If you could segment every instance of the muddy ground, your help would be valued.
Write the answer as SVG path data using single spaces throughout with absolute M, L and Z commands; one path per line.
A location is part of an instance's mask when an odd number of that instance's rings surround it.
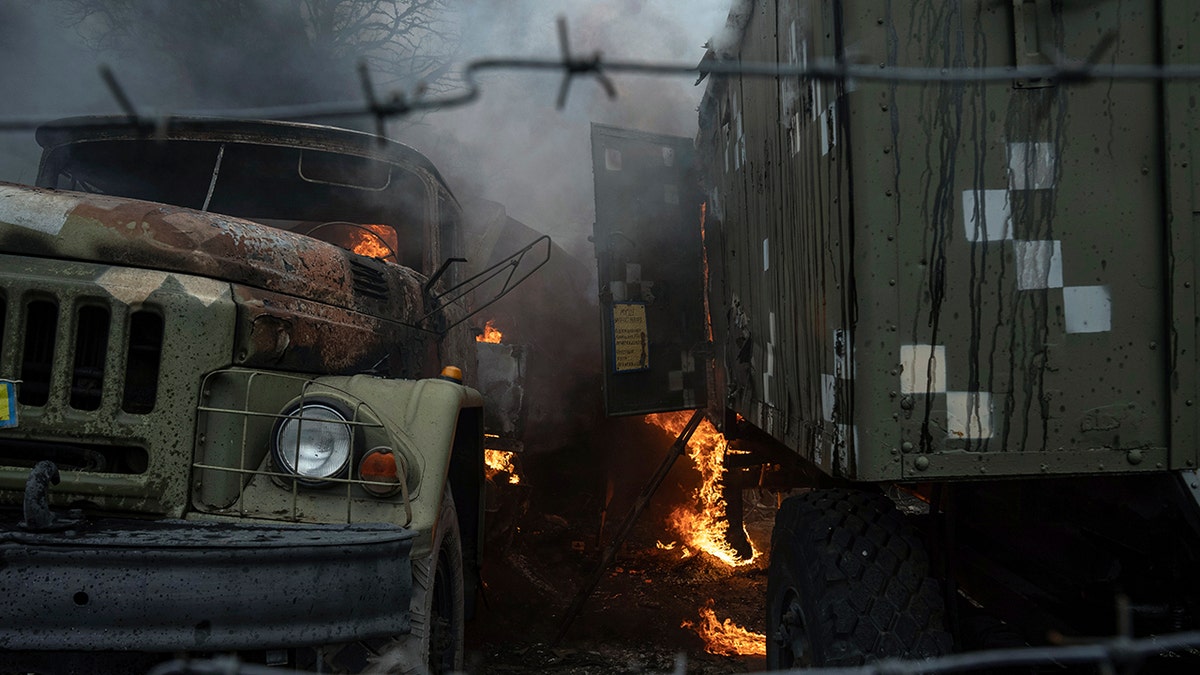
M 555 642 L 569 605 L 596 568 L 601 538 L 607 544 L 672 440 L 664 433 L 633 428 L 637 441 L 607 453 L 591 453 L 574 448 L 523 461 L 523 486 L 504 486 L 488 510 L 493 523 L 484 570 L 485 598 L 475 619 L 468 624 L 467 664 L 469 673 L 621 673 L 672 672 L 679 658 L 686 659 L 686 672 L 707 674 L 764 671 L 764 657 L 710 654 L 694 629 L 683 626 L 684 622 L 700 623 L 700 609 L 710 602 L 716 617 L 760 634 L 765 633 L 766 555 L 775 508 L 775 495 L 747 492 L 747 531 L 762 554 L 753 564 L 732 568 L 703 553 L 685 557 L 680 547 L 666 551 L 657 546 L 679 540 L 665 523 L 670 510 L 689 497 L 697 477 L 685 456 L 679 460 L 561 641 Z M 601 504 L 612 495 L 601 533 Z

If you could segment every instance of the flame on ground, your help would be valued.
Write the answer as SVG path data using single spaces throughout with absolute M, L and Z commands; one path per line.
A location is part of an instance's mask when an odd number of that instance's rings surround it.
M 505 472 L 509 473 L 508 483 L 512 484 L 520 484 L 520 477 L 513 461 L 514 453 L 506 451 L 489 449 L 485 449 L 485 455 L 486 475 L 488 479 L 492 478 L 501 472 Z
M 713 607 L 713 600 L 710 599 L 699 611 L 700 615 L 699 622 L 683 621 L 680 627 L 693 629 L 705 642 L 707 653 L 732 656 L 765 656 L 765 635 L 753 632 L 739 626 L 730 619 L 718 622 Z
M 481 334 L 476 337 L 476 341 L 496 344 L 500 343 L 503 336 L 502 332 L 495 328 L 493 320 L 488 320 L 485 325 Z
M 693 503 L 678 507 L 669 518 L 671 525 L 689 547 L 704 551 L 732 567 L 747 565 L 755 561 L 761 553 L 752 547 L 750 558 L 743 559 L 728 545 L 725 535 L 728 528 L 721 482 L 724 471 L 723 460 L 728 448 L 724 437 L 706 418 L 699 425 L 688 442 L 687 453 L 701 475 L 701 485 L 695 490 Z M 677 437 L 692 415 L 692 411 L 647 415 L 646 422 L 664 429 Z

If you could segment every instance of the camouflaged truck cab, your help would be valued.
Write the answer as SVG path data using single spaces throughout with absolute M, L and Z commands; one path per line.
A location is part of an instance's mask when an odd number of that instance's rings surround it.
M 461 666 L 463 622 L 478 577 L 482 460 L 481 396 L 461 380 L 474 366 L 471 335 L 458 310 L 440 299 L 456 280 L 460 209 L 435 167 L 412 148 L 365 134 L 304 124 L 218 120 L 174 120 L 159 129 L 134 126 L 123 120 L 88 118 L 42 127 L 36 136 L 44 151 L 37 187 L 0 183 L 0 586 L 0 659 L 37 673 L 153 662 L 166 653 L 239 653 L 244 660 L 314 669 L 450 670 Z

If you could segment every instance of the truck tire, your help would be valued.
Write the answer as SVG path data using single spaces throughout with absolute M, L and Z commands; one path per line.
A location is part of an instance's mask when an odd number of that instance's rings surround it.
M 938 582 L 929 577 L 928 558 L 920 538 L 884 495 L 844 489 L 817 490 L 786 499 L 780 507 L 774 527 L 768 575 L 767 666 L 774 669 L 814 666 L 858 665 L 885 657 L 924 658 L 949 653 L 953 641 L 944 627 L 944 603 Z
M 373 673 L 426 674 L 436 675 L 463 670 L 465 634 L 464 570 L 459 525 L 450 488 L 446 486 L 430 557 L 412 560 L 413 594 L 410 606 L 411 633 L 394 641 L 376 657 L 371 660 L 365 672 Z

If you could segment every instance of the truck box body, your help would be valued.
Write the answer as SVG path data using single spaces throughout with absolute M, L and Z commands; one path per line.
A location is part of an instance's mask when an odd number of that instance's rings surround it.
M 831 475 L 870 482 L 1054 474 L 1098 474 L 1194 468 L 1196 412 L 1195 184 L 1191 141 L 1196 132 L 1195 84 L 1188 81 L 1097 81 L 1007 80 L 993 83 L 854 81 L 713 75 L 703 100 L 697 146 L 707 183 L 711 318 L 727 385 L 713 403 L 730 408 Z M 837 61 L 877 65 L 880 76 L 913 68 L 954 69 L 1035 65 L 1089 56 L 1112 30 L 1116 38 L 1098 57 L 1099 66 L 1197 62 L 1196 7 L 1185 2 L 983 2 L 852 3 L 828 1 L 743 3 L 730 16 L 741 42 L 715 57 L 795 65 Z

